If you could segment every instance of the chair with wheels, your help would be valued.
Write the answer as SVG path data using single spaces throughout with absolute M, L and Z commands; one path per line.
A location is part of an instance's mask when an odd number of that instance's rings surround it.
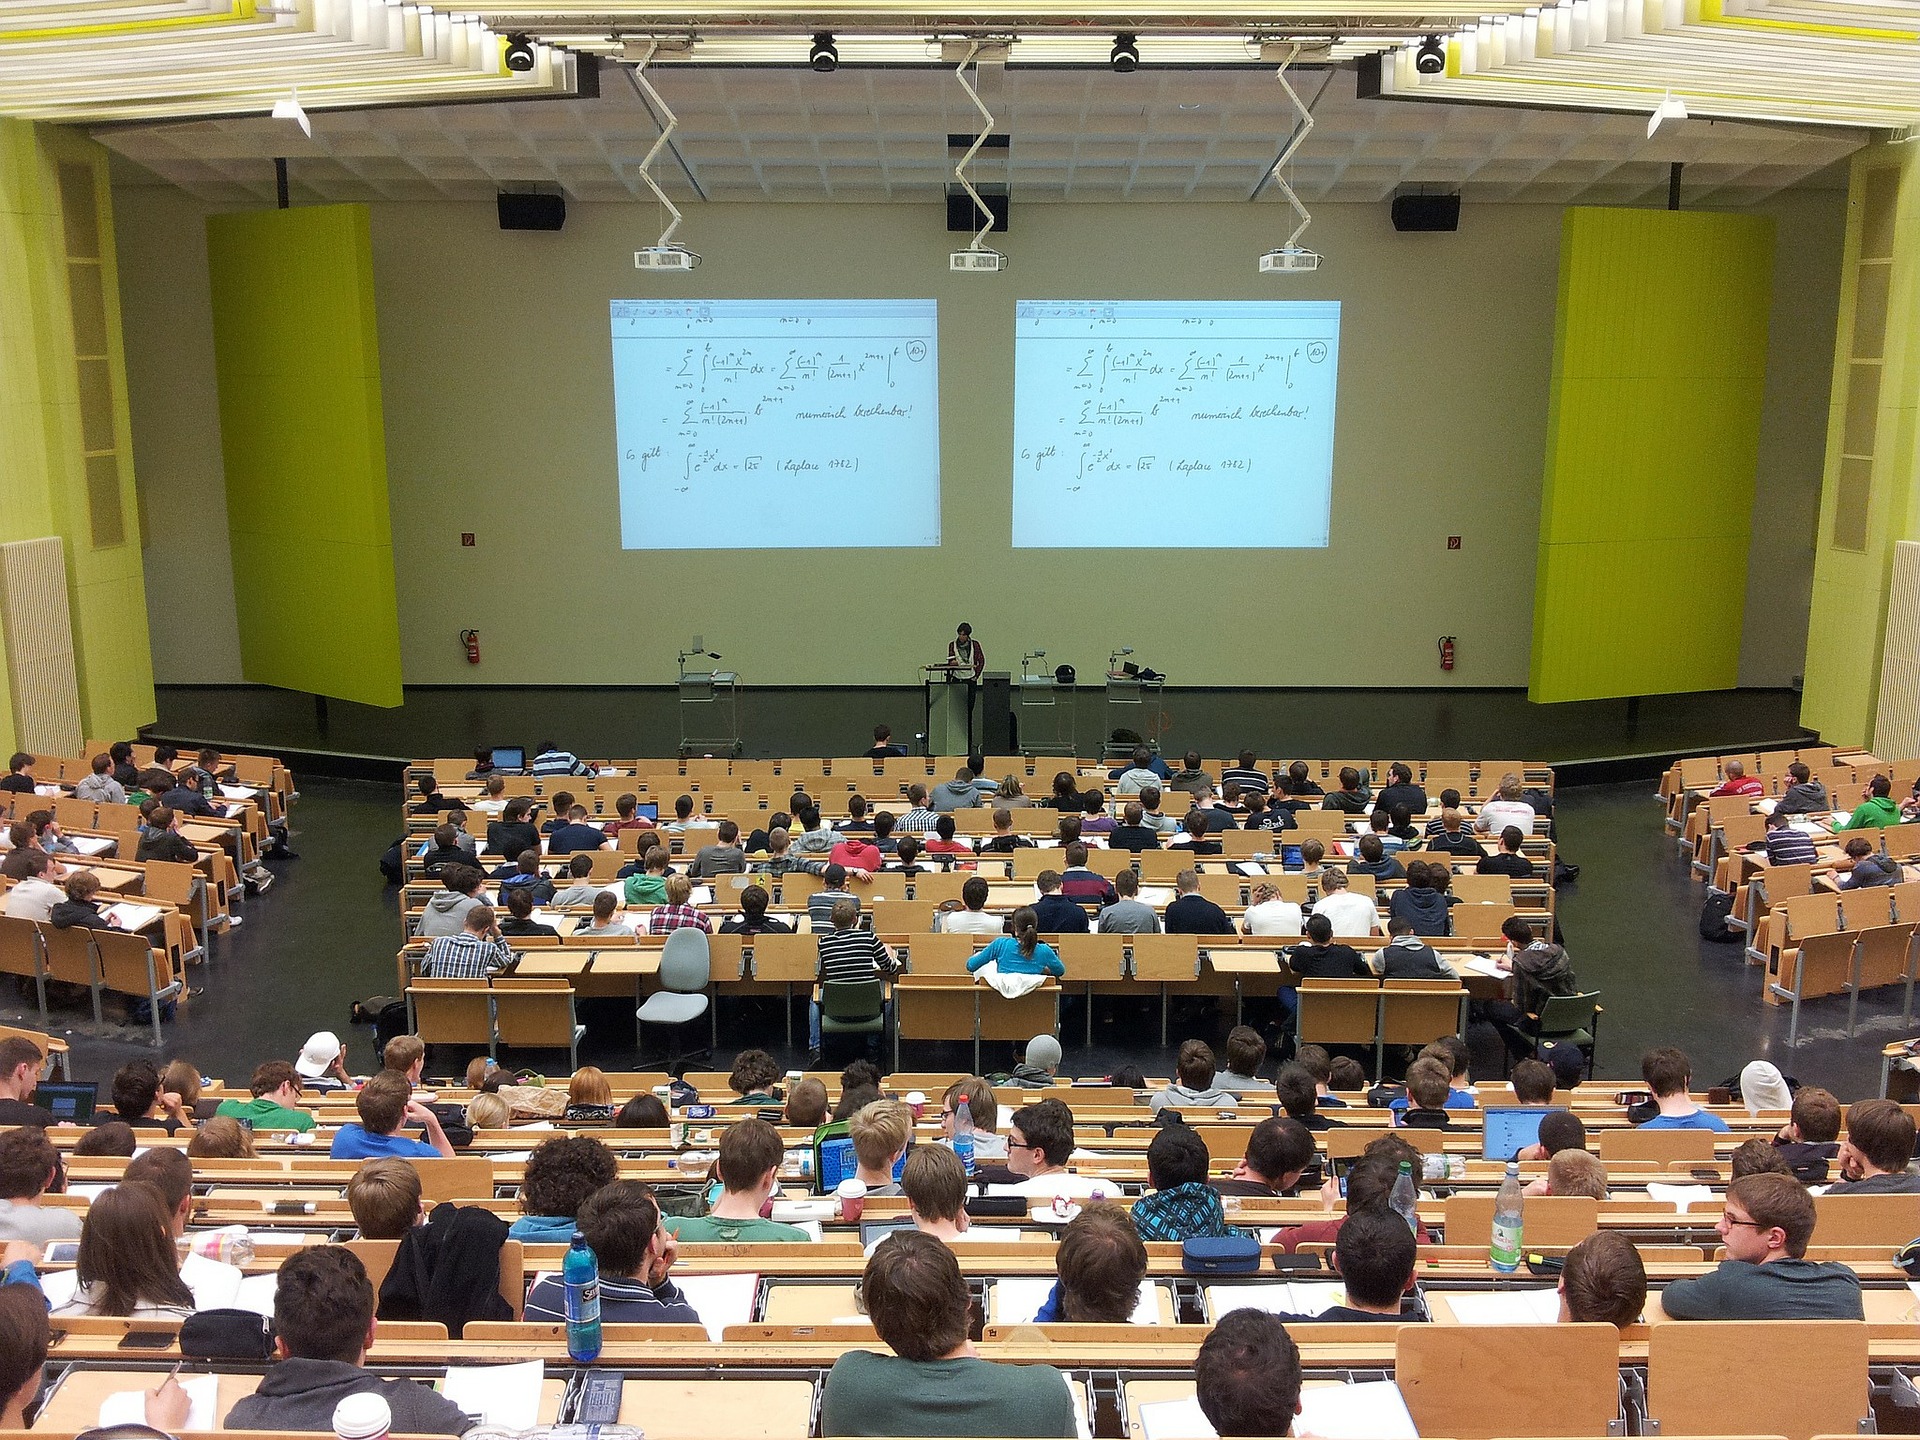
M 641 1032 L 648 1023 L 669 1027 L 672 1032 L 668 1054 L 644 1059 L 638 1068 L 646 1069 L 661 1063 L 676 1076 L 686 1067 L 711 1057 L 711 1049 L 704 1047 L 684 1054 L 678 1050 L 679 1030 L 708 1014 L 711 999 L 706 992 L 711 978 L 711 961 L 707 934 L 693 927 L 685 927 L 669 932 L 660 958 L 659 976 L 661 988 L 639 1006 L 636 1013 Z
M 875 1037 L 883 1055 L 886 1024 L 886 1000 L 884 983 L 878 979 L 870 980 L 826 982 L 820 988 L 821 1018 L 820 1025 L 823 1048 L 829 1037 L 844 1035 L 861 1035 Z

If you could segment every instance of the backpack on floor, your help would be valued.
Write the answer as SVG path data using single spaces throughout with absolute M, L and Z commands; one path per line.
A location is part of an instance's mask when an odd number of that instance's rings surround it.
M 1733 905 L 1733 894 L 1710 889 L 1701 910 L 1699 921 L 1699 935 L 1704 940 L 1718 942 L 1736 941 L 1740 937 L 1727 924 Z

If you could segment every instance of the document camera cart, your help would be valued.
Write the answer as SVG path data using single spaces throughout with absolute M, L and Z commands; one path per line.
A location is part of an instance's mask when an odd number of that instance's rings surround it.
M 678 746 L 683 757 L 698 754 L 737 756 L 744 750 L 740 735 L 738 701 L 738 676 L 736 672 L 686 668 L 689 655 L 682 654 L 679 661 L 678 695 L 682 735 Z

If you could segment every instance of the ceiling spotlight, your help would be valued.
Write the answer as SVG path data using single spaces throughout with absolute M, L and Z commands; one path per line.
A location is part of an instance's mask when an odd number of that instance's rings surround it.
M 1130 32 L 1120 32 L 1115 37 L 1109 56 L 1111 68 L 1116 73 L 1132 73 L 1139 67 L 1140 57 L 1136 36 Z
M 517 33 L 510 36 L 504 52 L 504 64 L 509 71 L 519 73 L 531 71 L 534 67 L 536 58 L 533 44 L 526 35 Z
M 1446 51 L 1442 41 L 1438 35 L 1428 34 L 1419 45 L 1414 62 L 1416 71 L 1425 75 L 1438 75 L 1444 73 L 1446 66 Z
M 837 69 L 839 62 L 839 54 L 833 35 L 829 32 L 822 31 L 813 35 L 809 55 L 809 64 L 814 71 L 827 74 Z

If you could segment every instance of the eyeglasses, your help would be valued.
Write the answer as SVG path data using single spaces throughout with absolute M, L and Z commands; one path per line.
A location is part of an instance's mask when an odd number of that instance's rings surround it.
M 1772 1225 L 1764 1225 L 1750 1219 L 1736 1219 L 1727 1214 L 1723 1214 L 1722 1219 L 1728 1225 L 1734 1227 L 1744 1227 L 1760 1229 L 1772 1229 Z

